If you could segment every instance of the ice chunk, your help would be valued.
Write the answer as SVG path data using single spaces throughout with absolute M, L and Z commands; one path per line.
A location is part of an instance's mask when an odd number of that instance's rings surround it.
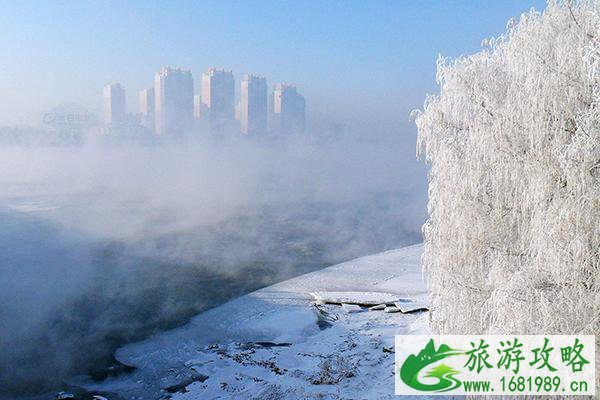
M 365 306 L 373 306 L 381 304 L 391 304 L 397 301 L 401 300 L 399 295 L 383 292 L 356 292 L 352 291 L 342 292 L 326 292 L 322 291 L 320 292 L 314 292 L 310 293 L 314 298 L 318 302 L 332 304 L 340 304 L 344 303 L 351 304 L 355 304 Z
M 348 313 L 352 313 L 361 312 L 362 310 L 362 309 L 359 305 L 353 304 L 342 303 L 341 305 L 344 311 Z
M 395 302 L 394 305 L 403 313 L 412 313 L 422 311 L 428 311 L 428 304 L 424 302 L 420 301 L 416 301 L 412 302 Z

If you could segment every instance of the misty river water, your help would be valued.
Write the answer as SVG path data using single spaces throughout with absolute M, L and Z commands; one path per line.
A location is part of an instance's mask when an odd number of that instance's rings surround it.
M 114 361 L 111 354 L 121 345 L 182 324 L 195 314 L 249 292 L 284 279 L 358 256 L 414 243 L 420 240 L 419 225 L 408 222 L 400 211 L 407 193 L 384 191 L 344 205 L 326 202 L 298 203 L 248 210 L 214 223 L 187 227 L 173 232 L 120 238 L 91 233 L 78 227 L 77 216 L 80 212 L 91 213 L 84 200 L 55 207 L 46 199 L 16 198 L 0 212 L 2 268 L 0 322 L 3 328 L 0 333 L 0 396 L 21 397 L 60 390 L 65 379 L 76 374 L 86 374 L 101 379 Z M 115 231 L 122 221 L 115 219 L 113 223 Z

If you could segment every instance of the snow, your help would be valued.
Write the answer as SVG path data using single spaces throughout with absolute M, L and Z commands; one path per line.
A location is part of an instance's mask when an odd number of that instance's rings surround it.
M 363 310 L 361 306 L 354 304 L 352 304 L 342 303 L 341 306 L 344 311 L 348 313 L 351 313 L 362 312 Z
M 394 305 L 403 313 L 410 313 L 420 311 L 427 311 L 429 308 L 428 302 L 424 301 L 418 301 L 399 302 L 395 302 Z
M 374 292 L 314 292 L 310 294 L 315 298 L 315 300 L 324 304 L 342 304 L 342 303 L 363 305 L 368 306 L 373 306 L 383 304 L 392 303 L 399 300 L 398 295 L 390 293 Z
M 409 247 L 361 258 L 288 280 L 252 293 L 196 316 L 189 324 L 119 349 L 115 356 L 122 363 L 137 367 L 134 372 L 100 382 L 80 378 L 73 381 L 91 391 L 117 392 L 127 398 L 167 398 L 191 400 L 224 398 L 265 399 L 312 398 L 335 399 L 385 399 L 394 397 L 394 363 L 393 350 L 395 334 L 428 332 L 427 312 L 385 314 L 381 309 L 371 311 L 363 305 L 394 301 L 402 305 L 426 305 L 427 293 L 420 269 L 421 244 Z M 314 299 L 332 301 L 338 304 L 324 304 Z

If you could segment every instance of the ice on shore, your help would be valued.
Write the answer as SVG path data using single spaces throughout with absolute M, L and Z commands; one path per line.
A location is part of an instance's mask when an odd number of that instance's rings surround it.
M 396 308 L 426 305 L 427 294 L 420 268 L 421 245 L 417 245 L 354 260 L 285 281 L 250 294 L 198 315 L 187 325 L 159 334 L 144 341 L 128 345 L 116 351 L 116 359 L 137 368 L 131 373 L 99 382 L 80 380 L 76 383 L 89 389 L 115 392 L 127 398 L 165 398 L 193 400 L 220 398 L 273 398 L 394 399 L 394 359 L 393 354 L 394 334 L 427 332 L 427 313 L 401 313 L 367 312 L 367 305 L 387 304 Z
M 358 306 L 360 305 L 343 303 L 342 302 L 341 306 L 344 311 L 348 313 L 354 313 L 363 311 L 362 307 Z
M 416 301 L 404 302 L 395 302 L 394 305 L 403 313 L 411 313 L 421 311 L 428 311 L 429 307 L 428 302 L 421 300 L 414 300 Z
M 341 292 L 338 291 L 334 292 L 314 292 L 310 293 L 314 298 L 315 300 L 324 304 L 353 304 L 367 306 L 373 306 L 381 304 L 393 303 L 399 300 L 399 296 L 395 294 L 382 292 Z

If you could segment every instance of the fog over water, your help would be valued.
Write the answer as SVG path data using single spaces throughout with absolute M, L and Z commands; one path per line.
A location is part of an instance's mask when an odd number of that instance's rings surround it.
M 101 377 L 116 346 L 186 322 L 192 315 L 248 292 L 283 279 L 355 257 L 418 242 L 425 211 L 424 170 L 414 159 L 404 137 L 393 137 L 376 141 L 356 139 L 321 140 L 301 138 L 273 141 L 236 139 L 146 146 L 94 144 L 66 147 L 0 147 L 0 247 L 2 275 L 0 282 L 0 380 L 1 396 L 59 389 L 64 378 L 84 373 Z

